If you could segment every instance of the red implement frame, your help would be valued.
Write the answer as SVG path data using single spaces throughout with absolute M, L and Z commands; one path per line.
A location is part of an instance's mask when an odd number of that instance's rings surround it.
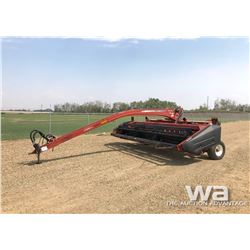
M 53 148 L 64 142 L 65 142 L 73 138 L 86 133 L 97 128 L 106 124 L 114 121 L 121 118 L 129 116 L 163 116 L 168 118 L 176 122 L 179 116 L 179 112 L 175 112 L 175 110 L 171 109 L 158 109 L 160 110 L 154 109 L 153 110 L 147 109 L 143 110 L 137 109 L 133 109 L 135 110 L 130 110 L 117 113 L 100 120 L 92 123 L 81 128 L 59 137 L 53 141 L 43 146 L 46 146 L 48 150 L 49 149 Z
M 40 153 L 54 148 L 60 144 L 65 142 L 76 137 L 86 133 L 97 128 L 106 124 L 114 121 L 120 118 L 131 116 L 131 117 L 136 116 L 160 116 L 165 117 L 173 121 L 173 122 L 177 122 L 181 115 L 182 115 L 183 109 L 181 108 L 173 109 L 167 108 L 165 109 L 133 109 L 125 111 L 110 115 L 105 118 L 87 125 L 83 127 L 61 136 L 57 138 L 50 138 L 47 142 L 46 144 L 40 145 L 32 141 L 35 149 L 32 153 L 38 154 L 38 163 L 39 161 L 39 157 Z M 39 133 L 43 135 L 40 131 L 38 131 Z M 44 137 L 46 136 L 41 136 Z

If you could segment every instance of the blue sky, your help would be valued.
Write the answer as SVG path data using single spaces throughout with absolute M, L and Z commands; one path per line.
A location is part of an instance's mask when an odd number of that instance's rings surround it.
M 110 103 L 118 101 L 130 102 L 136 100 L 144 100 L 150 97 L 173 101 L 187 109 L 194 108 L 206 102 L 206 96 L 210 97 L 210 108 L 216 98 L 230 98 L 240 103 L 249 103 L 249 40 L 245 38 L 215 38 L 181 39 L 144 40 L 136 39 L 127 39 L 116 41 L 72 38 L 3 38 L 2 44 L 3 109 L 16 108 L 24 108 L 35 109 L 40 108 L 42 103 L 44 108 L 58 103 L 71 102 L 81 103 L 89 101 L 101 100 Z

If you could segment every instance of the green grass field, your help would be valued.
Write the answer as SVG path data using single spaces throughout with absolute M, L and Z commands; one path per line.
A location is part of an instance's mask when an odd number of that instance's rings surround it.
M 46 134 L 49 132 L 49 114 L 45 113 L 2 113 L 1 118 L 1 130 L 2 140 L 9 140 L 22 139 L 29 138 L 29 134 L 31 130 L 36 129 L 40 130 Z M 51 115 L 52 121 L 52 128 L 51 133 L 58 136 L 79 128 L 90 123 L 98 120 L 103 118 L 107 116 L 106 114 L 93 114 L 89 115 L 85 114 L 60 114 L 54 113 Z M 216 115 L 222 122 L 242 120 L 249 120 L 249 113 L 188 113 L 184 115 L 190 120 L 206 120 Z M 130 120 L 130 116 L 126 118 L 123 118 L 103 126 L 97 129 L 90 132 L 90 133 L 94 133 L 109 132 L 120 123 L 126 121 Z M 137 117 L 136 120 L 141 120 L 144 118 Z
M 40 130 L 46 134 L 49 133 L 49 114 L 35 113 L 26 114 L 18 113 L 4 113 L 1 117 L 2 136 L 2 140 L 9 140 L 22 139 L 29 138 L 29 134 L 31 130 L 36 129 Z M 96 121 L 105 117 L 107 115 L 99 114 L 95 115 L 75 114 L 52 114 L 51 117 L 52 123 L 51 129 L 51 133 L 58 136 L 71 131 L 79 128 L 92 122 Z M 98 128 L 89 133 L 94 133 L 109 132 L 121 122 L 129 120 L 131 118 L 123 118 Z

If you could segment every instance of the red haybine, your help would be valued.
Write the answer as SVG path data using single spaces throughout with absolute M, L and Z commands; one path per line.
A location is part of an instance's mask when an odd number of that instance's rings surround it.
M 187 120 L 186 118 L 180 119 L 184 110 L 181 108 L 173 109 L 167 108 L 165 109 L 133 109 L 110 115 L 105 118 L 87 125 L 57 138 L 50 134 L 46 135 L 38 130 L 31 131 L 30 136 L 34 149 L 33 154 L 37 154 L 38 164 L 40 161 L 40 154 L 43 152 L 54 148 L 60 144 L 80 135 L 84 134 L 101 126 L 123 117 L 131 116 L 131 121 L 123 123 L 113 130 L 112 135 L 124 139 L 132 140 L 146 144 L 152 144 L 156 146 L 186 152 L 190 154 L 199 155 L 205 152 L 207 152 L 210 159 L 217 160 L 222 159 L 225 153 L 225 146 L 221 139 L 221 127 L 218 119 L 214 118 L 209 121 L 197 122 Z M 145 122 L 134 121 L 134 116 L 145 116 Z M 164 118 L 162 119 L 149 119 L 150 116 L 158 117 L 159 116 Z

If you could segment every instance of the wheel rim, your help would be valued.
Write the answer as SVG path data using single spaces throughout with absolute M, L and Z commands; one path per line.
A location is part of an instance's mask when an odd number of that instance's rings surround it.
M 219 157 L 223 154 L 223 149 L 222 144 L 221 146 L 220 144 L 216 146 L 215 151 L 216 156 Z

